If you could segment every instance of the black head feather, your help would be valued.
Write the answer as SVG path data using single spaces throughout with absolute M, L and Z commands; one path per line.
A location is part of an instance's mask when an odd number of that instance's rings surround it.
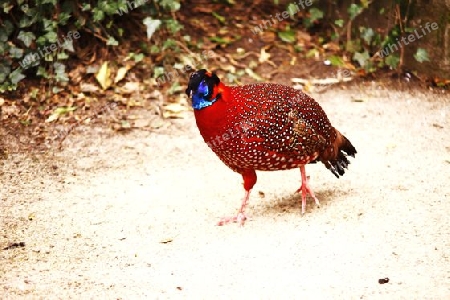
M 186 91 L 185 91 L 188 96 L 191 96 L 192 93 L 196 93 L 198 90 L 200 85 L 204 80 L 208 88 L 208 94 L 204 96 L 207 99 L 211 99 L 211 96 L 214 90 L 214 87 L 218 85 L 220 82 L 220 80 L 216 74 L 214 73 L 209 72 L 205 69 L 201 69 L 191 74 L 190 77 Z

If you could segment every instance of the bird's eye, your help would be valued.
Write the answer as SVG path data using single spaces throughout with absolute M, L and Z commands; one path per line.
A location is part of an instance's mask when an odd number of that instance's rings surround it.
M 199 85 L 198 90 L 199 93 L 205 95 L 203 96 L 207 96 L 209 92 L 209 89 L 207 84 L 204 79 Z

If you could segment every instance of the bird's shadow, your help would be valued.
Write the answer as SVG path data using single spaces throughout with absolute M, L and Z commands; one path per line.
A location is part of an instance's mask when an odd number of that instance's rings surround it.
M 277 197 L 271 200 L 267 199 L 262 203 L 259 206 L 262 212 L 269 213 L 277 213 L 275 214 L 284 213 L 301 212 L 302 203 L 301 194 L 294 191 L 293 193 Z M 337 193 L 341 197 L 346 195 L 347 191 L 342 190 L 330 189 L 326 189 L 315 192 L 315 196 L 318 198 L 321 207 L 325 207 L 335 199 Z M 306 204 L 306 213 L 316 208 L 316 204 L 313 198 L 309 195 L 307 195 Z M 259 194 L 261 195 L 261 191 Z

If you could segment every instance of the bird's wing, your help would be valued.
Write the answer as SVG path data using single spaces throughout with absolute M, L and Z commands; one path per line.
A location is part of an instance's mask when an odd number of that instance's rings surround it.
M 314 129 L 314 128 L 302 114 L 301 112 L 289 106 L 271 105 L 273 106 L 257 110 L 254 114 L 242 122 L 244 130 L 242 136 L 245 142 L 256 142 L 260 150 L 294 158 L 311 156 L 324 148 L 327 140 Z

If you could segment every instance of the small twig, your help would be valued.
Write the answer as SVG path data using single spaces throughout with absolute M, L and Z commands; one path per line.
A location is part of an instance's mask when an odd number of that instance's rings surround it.
M 114 104 L 104 106 L 102 107 L 94 113 L 83 118 L 79 120 L 75 123 L 70 126 L 69 128 L 61 138 L 58 145 L 58 150 L 61 150 L 62 148 L 62 144 L 69 134 L 77 127 L 86 120 L 90 118 L 94 119 L 98 118 L 98 117 L 103 111 L 111 109 L 110 108 L 110 106 L 117 106 L 117 104 L 116 103 L 112 103 Z
M 245 65 L 238 62 L 229 54 L 227 54 L 223 55 L 227 58 L 228 58 L 229 62 L 230 63 L 235 66 L 243 69 L 247 68 L 248 66 Z
M 346 37 L 347 41 L 346 42 L 346 51 L 350 51 L 349 48 L 350 48 L 351 36 L 351 30 L 352 20 L 350 19 L 347 24 L 347 30 Z
M 395 13 L 396 14 L 395 18 L 399 25 L 401 34 L 402 35 L 404 34 L 404 30 L 403 23 L 402 21 L 400 8 L 398 4 L 396 4 Z M 399 64 L 397 68 L 399 71 L 403 64 L 404 56 L 404 47 L 402 46 L 400 46 L 400 55 Z
M 176 41 L 177 45 L 182 48 L 191 55 L 195 56 L 195 53 L 194 53 L 185 45 L 179 41 Z
M 104 42 L 107 43 L 108 41 L 107 39 L 91 30 L 86 28 L 85 26 L 84 30 L 90 33 L 94 36 L 98 38 Z

